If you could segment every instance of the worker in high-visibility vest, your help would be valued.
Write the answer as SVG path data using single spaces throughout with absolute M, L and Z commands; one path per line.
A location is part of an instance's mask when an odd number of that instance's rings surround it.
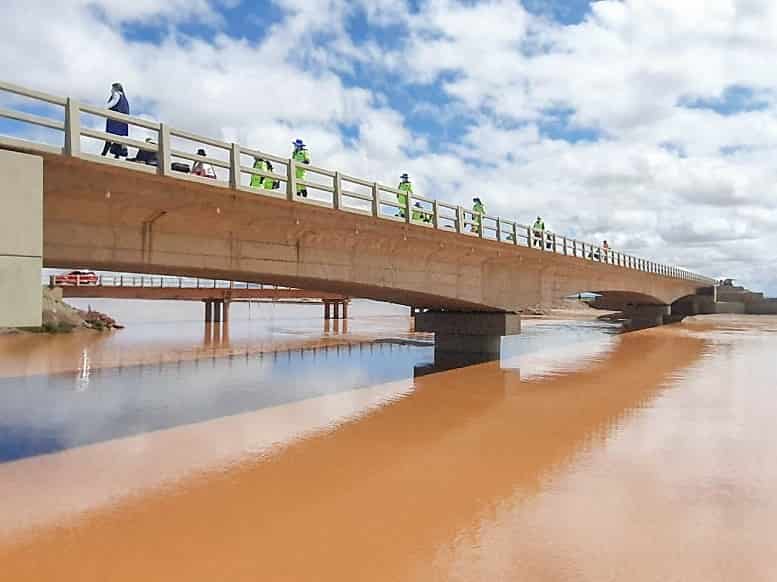
M 545 224 L 543 220 L 538 216 L 533 226 L 534 242 L 534 246 L 542 247 L 545 236 Z
M 292 158 L 298 163 L 295 174 L 297 180 L 304 180 L 305 176 L 305 169 L 300 164 L 310 165 L 310 155 L 304 143 L 301 139 L 297 139 L 293 142 L 294 148 Z M 307 197 L 308 193 L 306 187 L 298 184 L 296 188 L 296 193 L 298 196 Z
M 421 222 L 429 224 L 433 223 L 432 222 L 432 213 L 426 211 L 420 202 L 416 201 L 413 206 L 412 213 L 412 220 L 417 222 Z
M 477 234 L 481 233 L 483 215 L 486 213 L 486 209 L 479 197 L 473 197 L 473 217 L 472 232 Z
M 400 182 L 397 188 L 400 192 L 396 195 L 398 204 L 400 205 L 398 216 L 404 218 L 408 200 L 408 196 L 413 195 L 413 188 L 407 173 L 400 175 Z
M 264 189 L 276 189 L 276 181 L 271 178 L 258 175 L 252 173 L 250 184 L 251 188 Z M 261 158 L 255 158 L 254 161 L 253 168 L 260 171 L 271 172 L 273 168 L 270 162 Z

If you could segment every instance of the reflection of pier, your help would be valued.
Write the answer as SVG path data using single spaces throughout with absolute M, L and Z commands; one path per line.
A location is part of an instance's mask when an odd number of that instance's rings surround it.
M 228 322 L 229 318 L 229 305 L 234 302 L 250 302 L 292 304 L 324 304 L 324 320 L 336 319 L 347 319 L 350 298 L 340 294 L 250 283 L 198 279 L 181 277 L 123 276 L 99 276 L 96 284 L 65 285 L 61 287 L 64 298 L 90 298 L 156 300 L 202 301 L 205 307 L 205 322 L 210 323 Z

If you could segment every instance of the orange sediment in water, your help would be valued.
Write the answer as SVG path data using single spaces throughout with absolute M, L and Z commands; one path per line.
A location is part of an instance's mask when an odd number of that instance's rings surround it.
M 492 363 L 415 378 L 415 390 L 363 417 L 297 441 L 269 454 L 212 472 L 205 472 L 161 489 L 131 497 L 71 521 L 43 526 L 22 536 L 0 538 L 0 562 L 5 580 L 151 581 L 274 580 L 400 580 L 499 579 L 495 572 L 519 579 L 580 580 L 553 568 L 553 555 L 532 554 L 493 570 L 474 567 L 473 560 L 496 568 L 500 545 L 511 548 L 512 538 L 492 540 L 488 549 L 479 547 L 485 527 L 508 507 L 529 504 L 582 453 L 601 449 L 617 426 L 627 422 L 681 372 L 699 360 L 706 347 L 705 339 L 666 327 L 622 336 L 605 356 L 580 371 L 523 382 L 518 373 Z M 470 560 L 470 570 L 460 564 L 463 544 L 478 555 Z M 85 476 L 110 474 L 111 466 L 87 468 Z M 154 472 L 154 464 L 137 470 Z

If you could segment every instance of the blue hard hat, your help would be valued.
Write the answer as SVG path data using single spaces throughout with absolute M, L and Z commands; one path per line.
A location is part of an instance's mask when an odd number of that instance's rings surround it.
M 473 202 L 481 202 L 480 198 L 478 197 L 474 197 L 473 200 Z
M 293 143 L 294 146 L 298 148 L 304 148 L 305 146 L 304 142 L 300 139 L 296 139 Z
M 399 177 L 404 180 L 408 180 L 409 178 L 408 174 L 406 173 L 403 174 Z

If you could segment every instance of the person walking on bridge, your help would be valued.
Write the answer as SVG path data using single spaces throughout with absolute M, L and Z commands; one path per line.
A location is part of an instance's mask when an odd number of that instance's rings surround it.
M 310 154 L 302 139 L 296 139 L 293 143 L 294 148 L 292 158 L 297 163 L 295 175 L 297 180 L 305 180 L 306 170 L 298 164 L 310 165 Z M 298 184 L 296 187 L 296 195 L 307 198 L 308 194 L 306 187 Z
M 400 206 L 397 216 L 405 219 L 405 211 L 407 207 L 408 199 L 413 193 L 413 188 L 407 173 L 405 173 L 400 176 L 400 182 L 397 188 L 400 192 L 396 195 L 397 201 Z
M 198 161 L 193 164 L 191 173 L 194 175 L 211 179 L 218 179 L 215 170 L 211 164 L 200 161 Z M 207 157 L 205 149 L 201 148 L 197 150 L 197 155 L 204 157 Z
M 124 114 L 129 116 L 130 111 L 130 107 L 121 83 L 116 82 L 111 85 L 111 93 L 108 99 L 107 106 L 108 110 Z M 106 133 L 121 136 L 128 136 L 128 125 L 126 122 L 108 118 L 106 121 Z M 117 159 L 128 155 L 127 148 L 122 144 L 110 141 L 106 141 L 101 155 L 104 156 L 109 152 Z
M 481 234 L 482 225 L 483 217 L 486 213 L 486 209 L 484 205 L 479 197 L 474 197 L 472 211 L 473 209 L 473 222 L 471 228 L 472 232 L 479 235 Z
M 534 246 L 538 246 L 542 248 L 545 235 L 545 224 L 543 220 L 538 216 L 533 226 L 532 231 L 533 229 Z
M 278 189 L 280 185 L 279 182 L 269 177 L 259 176 L 261 175 L 252 174 L 250 184 L 251 188 L 264 189 Z M 267 160 L 258 157 L 254 159 L 253 169 L 266 172 L 273 172 L 273 165 Z

